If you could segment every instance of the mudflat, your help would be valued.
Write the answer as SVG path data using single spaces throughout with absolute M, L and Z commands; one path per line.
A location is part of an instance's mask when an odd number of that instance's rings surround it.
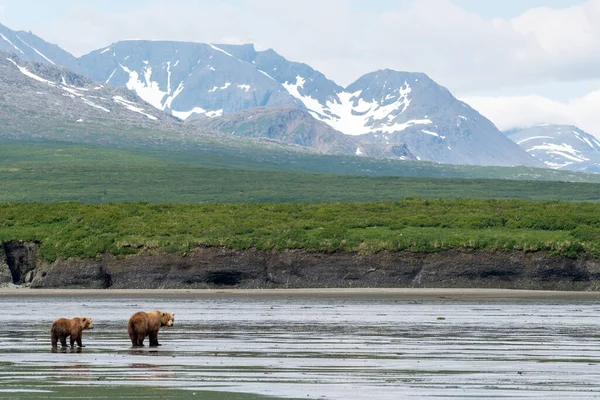
M 288 297 L 311 298 L 328 297 L 354 299 L 393 299 L 407 301 L 427 300 L 436 301 L 442 300 L 473 301 L 563 300 L 567 301 L 590 300 L 600 300 L 600 292 L 590 291 L 560 291 L 489 289 L 419 288 L 396 288 L 350 289 L 346 288 L 318 289 L 99 289 L 39 289 L 17 288 L 0 289 L 0 297 L 55 297 L 72 296 L 109 298 L 122 297 L 158 296 L 162 298 L 180 298 L 236 296 L 253 298 L 272 297 Z
M 350 398 L 396 400 L 400 393 L 406 398 L 430 399 L 449 398 L 543 398 L 578 399 L 596 398 L 600 390 L 598 332 L 600 308 L 597 292 L 547 292 L 500 290 L 412 289 L 342 290 L 110 290 L 98 291 L 13 289 L 0 299 L 0 397 L 13 399 L 95 397 L 122 399 L 187 398 L 195 396 L 214 399 L 253 400 L 269 398 L 346 400 Z M 176 324 L 159 332 L 160 348 L 131 348 L 126 322 L 134 312 L 156 308 L 176 313 Z M 53 319 L 62 316 L 88 315 L 94 318 L 94 330 L 84 333 L 85 348 L 52 350 L 48 331 Z

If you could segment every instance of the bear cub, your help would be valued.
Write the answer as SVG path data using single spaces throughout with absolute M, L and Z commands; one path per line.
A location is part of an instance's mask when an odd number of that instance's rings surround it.
M 137 312 L 129 319 L 128 326 L 128 332 L 132 342 L 132 347 L 143 347 L 145 337 L 149 337 L 149 345 L 153 347 L 156 346 L 160 346 L 158 339 L 158 334 L 160 327 L 164 326 L 171 327 L 174 323 L 174 314 L 172 313 L 157 310 L 150 312 Z
M 57 348 L 58 341 L 60 341 L 62 347 L 67 347 L 66 338 L 70 336 L 70 346 L 73 347 L 75 342 L 80 347 L 84 347 L 82 344 L 82 332 L 85 330 L 93 329 L 92 319 L 87 317 L 80 318 L 76 318 L 68 319 L 64 318 L 56 319 L 51 326 L 51 342 L 53 348 Z

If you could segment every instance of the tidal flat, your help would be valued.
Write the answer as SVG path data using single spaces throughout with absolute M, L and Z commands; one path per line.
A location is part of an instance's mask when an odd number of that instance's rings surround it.
M 600 294 L 582 293 L 487 291 L 380 291 L 162 292 L 158 291 L 100 292 L 7 290 L 0 293 L 0 398 L 21 399 L 46 398 L 197 398 L 249 400 L 267 398 L 361 399 L 438 398 L 582 399 L 600 397 Z M 160 348 L 131 349 L 126 326 L 129 316 L 137 311 L 156 309 L 175 312 L 175 327 L 160 329 Z M 54 318 L 88 316 L 94 319 L 94 330 L 84 332 L 84 349 L 50 350 L 49 328 Z

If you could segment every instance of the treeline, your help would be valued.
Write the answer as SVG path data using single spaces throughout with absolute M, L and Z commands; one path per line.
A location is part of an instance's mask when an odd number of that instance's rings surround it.
M 342 251 L 367 253 L 385 250 L 397 251 L 432 252 L 448 249 L 484 249 L 494 251 L 544 251 L 557 255 L 575 257 L 585 255 L 600 258 L 600 203 L 534 202 L 519 200 L 430 200 L 408 199 L 397 201 L 309 204 L 247 204 L 215 203 L 193 204 L 161 204 L 133 203 L 92 205 L 79 203 L 0 203 L 0 242 L 19 241 L 34 241 L 40 243 L 40 255 L 49 262 L 58 258 L 81 257 L 95 257 L 104 252 L 119 256 L 141 252 L 168 252 L 185 254 L 198 246 L 215 246 L 238 249 L 256 248 L 264 250 L 305 249 L 326 252 Z

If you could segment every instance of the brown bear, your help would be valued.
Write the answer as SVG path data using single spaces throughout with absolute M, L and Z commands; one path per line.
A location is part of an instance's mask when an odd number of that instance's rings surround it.
M 145 337 L 149 335 L 149 346 L 161 346 L 158 342 L 158 334 L 160 327 L 164 326 L 171 327 L 174 323 L 174 314 L 172 313 L 155 310 L 151 312 L 137 312 L 129 319 L 128 326 L 128 332 L 132 342 L 133 347 L 143 347 Z
M 77 318 L 79 317 L 71 319 L 61 318 L 54 321 L 51 327 L 51 337 L 52 347 L 56 349 L 59 339 L 62 347 L 67 347 L 66 338 L 70 336 L 70 346 L 73 347 L 75 342 L 80 347 L 84 347 L 82 344 L 82 334 L 83 330 L 93 329 L 93 324 L 92 319 L 87 317 Z

